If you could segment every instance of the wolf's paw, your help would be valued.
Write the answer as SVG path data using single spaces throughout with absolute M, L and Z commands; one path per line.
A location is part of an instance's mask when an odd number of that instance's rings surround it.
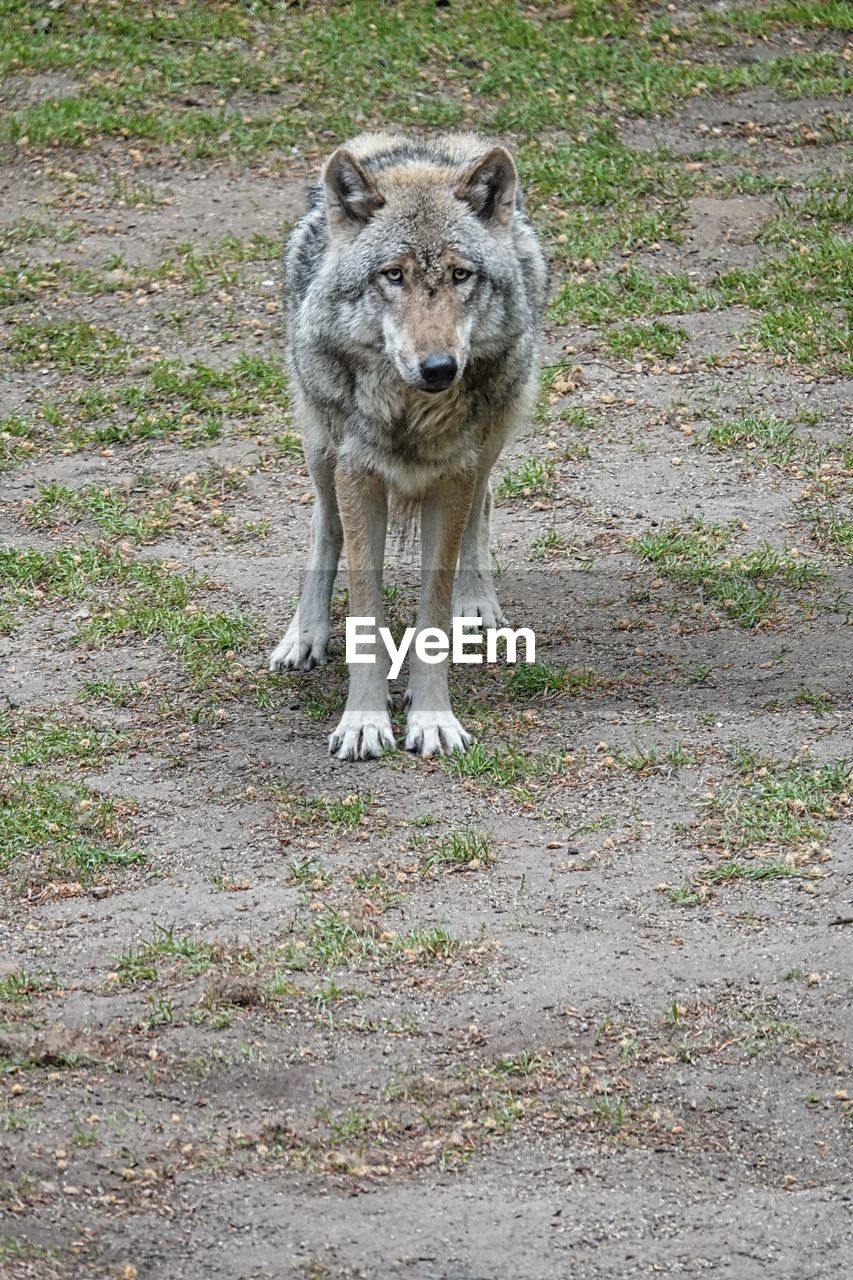
M 295 618 L 284 637 L 270 655 L 269 664 L 270 671 L 277 672 L 297 670 L 309 670 L 325 663 L 326 652 L 329 636 L 328 630 L 314 629 L 307 627 L 301 627 Z
M 405 748 L 424 756 L 465 753 L 471 744 L 471 737 L 450 710 L 442 712 L 409 712 Z
M 389 717 L 381 712 L 345 712 L 339 724 L 329 738 L 329 752 L 338 759 L 346 761 L 365 760 L 380 757 L 387 748 L 393 749 L 396 745 Z
M 486 591 L 480 592 L 464 592 L 454 597 L 452 612 L 454 617 L 476 618 L 480 619 L 484 629 L 490 629 L 509 625 L 494 591 Z

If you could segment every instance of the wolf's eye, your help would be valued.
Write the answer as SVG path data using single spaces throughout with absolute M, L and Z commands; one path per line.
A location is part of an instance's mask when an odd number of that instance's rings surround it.
M 403 280 L 403 273 L 401 269 L 396 267 L 385 269 L 382 273 L 386 279 L 393 284 L 401 284 Z
M 470 278 L 472 272 L 464 268 L 457 267 L 452 270 L 452 278 L 455 284 L 464 282 Z

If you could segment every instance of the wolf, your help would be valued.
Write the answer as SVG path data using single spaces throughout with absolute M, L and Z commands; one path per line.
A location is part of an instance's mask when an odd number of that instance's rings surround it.
M 491 471 L 505 442 L 532 411 L 538 384 L 538 349 L 548 270 L 535 232 L 523 209 L 515 162 L 506 148 L 471 132 L 418 139 L 396 134 L 365 133 L 340 147 L 327 159 L 284 255 L 289 367 L 306 460 L 315 490 L 308 561 L 296 615 L 269 659 L 272 671 L 308 669 L 324 662 L 331 629 L 330 601 L 341 550 L 345 551 L 351 615 L 383 622 L 382 575 L 389 511 L 417 512 L 420 521 L 421 590 L 415 627 L 450 629 L 451 614 L 480 619 L 485 628 L 505 624 L 490 568 Z M 388 661 L 377 653 L 376 663 L 350 664 L 348 699 L 341 719 L 329 740 L 330 753 L 341 760 L 373 759 L 396 745 L 389 713 Z M 429 663 L 413 654 L 410 661 L 405 749 L 424 755 L 465 752 L 471 739 L 450 708 L 447 662 Z

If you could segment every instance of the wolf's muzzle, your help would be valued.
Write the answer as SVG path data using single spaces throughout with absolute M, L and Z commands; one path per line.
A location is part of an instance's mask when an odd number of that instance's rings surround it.
M 434 354 L 426 357 L 420 362 L 420 373 L 423 380 L 425 389 L 432 392 L 445 390 L 453 383 L 458 371 L 458 363 L 452 354 Z

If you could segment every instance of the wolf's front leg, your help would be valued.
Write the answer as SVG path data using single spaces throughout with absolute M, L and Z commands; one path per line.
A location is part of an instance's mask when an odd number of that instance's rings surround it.
M 349 616 L 374 618 L 376 629 L 383 624 L 382 578 L 387 520 L 387 499 L 383 483 L 370 473 L 344 460 L 338 462 L 335 474 L 336 489 L 343 528 L 349 587 Z M 388 711 L 388 657 L 383 645 L 377 649 L 375 663 L 351 664 L 348 699 L 342 719 L 328 741 L 330 752 L 342 761 L 379 757 L 386 748 L 396 746 Z
M 422 556 L 421 597 L 417 621 L 418 633 L 427 628 L 440 628 L 448 637 L 451 630 L 451 607 L 454 577 L 462 537 L 469 515 L 474 488 L 474 477 L 463 475 L 444 481 L 427 495 L 422 503 L 421 526 Z M 462 753 L 470 746 L 470 738 L 451 710 L 448 686 L 448 659 L 435 663 L 424 663 L 413 651 L 410 668 L 406 748 L 424 755 Z
M 270 656 L 269 665 L 271 671 L 307 670 L 324 663 L 331 630 L 330 602 L 342 544 L 342 531 L 335 490 L 334 463 L 320 450 L 306 450 L 306 458 L 315 488 L 315 506 L 312 514 L 309 558 L 298 607 L 285 635 Z

